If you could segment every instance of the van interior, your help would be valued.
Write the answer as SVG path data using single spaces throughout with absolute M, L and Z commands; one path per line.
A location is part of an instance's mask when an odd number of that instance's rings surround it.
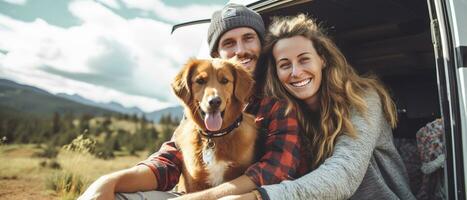
M 411 184 L 412 190 L 416 195 L 421 183 L 420 160 L 414 159 L 418 157 L 416 142 L 416 133 L 422 127 L 440 117 L 440 107 L 438 93 L 435 58 L 431 35 L 429 11 L 426 0 L 380 0 L 376 1 L 370 0 L 316 0 L 312 1 L 302 1 L 286 7 L 277 7 L 260 11 L 263 18 L 268 26 L 271 16 L 280 16 L 295 15 L 299 13 L 304 13 L 315 18 L 327 28 L 329 34 L 347 57 L 352 66 L 361 74 L 372 73 L 377 75 L 389 89 L 397 105 L 399 120 L 398 126 L 394 131 L 394 141 L 406 164 Z

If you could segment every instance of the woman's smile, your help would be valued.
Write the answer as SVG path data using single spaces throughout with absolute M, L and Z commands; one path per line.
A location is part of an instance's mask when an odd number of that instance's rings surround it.
M 310 78 L 308 78 L 301 81 L 295 82 L 290 82 L 290 86 L 291 84 L 293 87 L 302 88 L 307 86 L 311 83 L 312 79 Z

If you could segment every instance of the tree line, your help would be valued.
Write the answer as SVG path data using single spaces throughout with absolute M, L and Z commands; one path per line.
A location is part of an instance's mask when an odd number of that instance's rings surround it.
M 50 117 L 40 117 L 23 115 L 19 116 L 10 116 L 0 115 L 0 139 L 2 143 L 37 144 L 45 144 L 50 147 L 61 147 L 70 143 L 76 138 L 81 135 L 86 138 L 96 141 L 94 153 L 96 156 L 105 159 L 114 157 L 114 151 L 124 151 L 133 154 L 139 151 L 146 150 L 153 152 L 159 148 L 163 142 L 169 140 L 176 126 L 178 125 L 179 119 L 170 115 L 165 115 L 156 123 L 149 120 L 143 115 L 113 114 L 105 114 L 101 116 L 95 116 L 91 114 L 84 114 L 77 116 L 72 113 L 60 113 L 56 112 Z

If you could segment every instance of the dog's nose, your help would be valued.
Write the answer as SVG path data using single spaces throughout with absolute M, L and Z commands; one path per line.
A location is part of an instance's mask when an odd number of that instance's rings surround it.
M 211 108 L 218 108 L 220 106 L 221 102 L 221 98 L 217 96 L 215 97 L 210 98 L 208 102 Z

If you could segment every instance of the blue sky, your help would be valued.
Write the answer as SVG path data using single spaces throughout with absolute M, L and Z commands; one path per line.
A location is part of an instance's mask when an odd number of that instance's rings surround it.
M 209 18 L 213 11 L 221 8 L 228 0 L 209 0 L 195 1 L 173 0 L 0 0 L 0 78 L 5 78 L 44 89 L 52 93 L 78 94 L 86 98 L 99 102 L 115 101 L 126 106 L 136 106 L 146 111 L 151 111 L 179 104 L 175 96 L 171 93 L 169 85 L 175 75 L 186 60 L 190 57 L 202 57 L 206 54 L 199 54 L 200 48 L 205 42 L 207 24 L 179 29 L 173 34 L 169 34 L 173 24 L 194 20 Z

